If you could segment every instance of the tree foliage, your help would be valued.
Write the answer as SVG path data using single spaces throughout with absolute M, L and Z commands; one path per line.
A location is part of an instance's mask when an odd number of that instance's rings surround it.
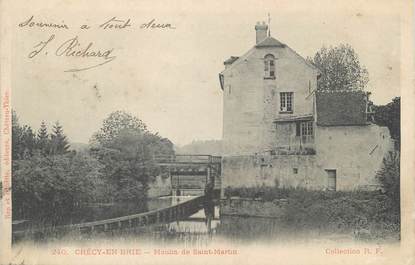
M 351 46 L 346 44 L 341 44 L 336 47 L 328 47 L 330 48 L 323 47 L 315 54 L 313 58 L 307 58 L 321 71 L 321 75 L 318 81 L 318 90 L 363 90 L 369 81 L 369 77 L 367 69 L 362 65 L 361 65 L 357 54 Z
M 12 160 L 19 159 L 23 159 L 32 155 L 36 149 L 35 140 L 35 135 L 30 127 L 26 125 L 21 126 L 17 115 L 15 111 L 12 111 Z
M 50 152 L 53 154 L 62 154 L 67 153 L 70 146 L 66 136 L 65 135 L 62 127 L 59 123 L 58 121 L 54 124 L 53 129 L 50 141 Z
M 148 132 L 147 127 L 144 122 L 128 113 L 123 111 L 115 111 L 108 116 L 103 122 L 101 129 L 96 133 L 93 136 L 91 140 L 92 143 L 102 145 L 100 146 L 105 146 L 111 143 L 115 137 L 119 135 L 120 131 L 127 129 L 132 130 L 136 132 L 144 133 Z
M 118 200 L 146 200 L 147 184 L 149 179 L 161 173 L 161 169 L 154 164 L 153 156 L 160 154 L 173 154 L 173 144 L 167 139 L 148 131 L 145 124 L 137 118 L 125 112 L 118 111 L 109 115 L 102 127 L 92 138 L 90 151 L 78 153 L 74 151 L 69 151 L 69 139 L 65 136 L 63 128 L 57 121 L 54 125 L 50 134 L 45 122 L 41 123 L 36 135 L 28 125 L 20 125 L 17 115 L 13 111 L 13 144 L 12 148 L 13 156 L 13 214 L 15 219 L 35 219 L 39 217 L 50 224 L 60 224 L 74 212 L 81 209 L 86 202 L 104 202 Z
M 174 154 L 173 145 L 168 139 L 159 136 L 148 131 L 146 125 L 139 119 L 125 112 L 117 111 L 109 115 L 103 122 L 102 128 L 98 132 L 94 134 L 91 140 L 91 154 L 99 160 L 104 165 L 102 172 L 107 182 L 113 189 L 111 200 L 128 200 L 135 199 L 142 200 L 147 196 L 148 183 L 150 179 L 161 173 L 160 168 L 154 164 L 153 157 L 157 155 L 169 155 Z
M 49 146 L 50 142 L 49 141 L 49 135 L 47 127 L 45 122 L 43 121 L 42 121 L 39 130 L 38 128 L 36 143 L 37 147 L 41 152 L 41 153 L 45 155 L 48 151 L 50 147 Z
M 400 206 L 400 157 L 399 152 L 390 152 L 388 156 L 384 158 L 382 168 L 377 173 L 376 177 L 380 182 L 385 193 L 392 200 L 392 204 L 393 208 L 399 212 Z
M 309 190 L 302 188 L 284 188 L 264 186 L 227 188 L 223 191 L 226 198 L 237 197 L 245 199 L 250 199 L 257 204 L 266 205 L 266 202 L 281 205 L 277 207 L 259 207 L 255 209 L 257 215 L 269 215 L 270 212 L 281 216 L 279 223 L 280 230 L 267 229 L 263 232 L 261 224 L 250 229 L 244 228 L 247 235 L 257 238 L 259 233 L 264 232 L 268 235 L 276 232 L 275 236 L 281 237 L 280 231 L 291 231 L 295 233 L 314 231 L 325 233 L 342 233 L 353 234 L 358 238 L 374 239 L 378 240 L 391 239 L 398 239 L 400 230 L 400 217 L 399 206 L 394 205 L 390 197 L 378 191 L 338 191 L 334 192 L 328 191 Z M 223 228 L 228 233 L 238 232 L 241 228 L 237 222 Z M 389 172 L 396 172 L 396 167 Z M 362 232 L 368 232 L 365 236 Z
M 24 218 L 31 219 L 42 216 L 52 224 L 58 223 L 75 208 L 88 201 L 98 198 L 103 188 L 99 170 L 102 167 L 98 161 L 88 155 L 81 155 L 74 152 L 69 152 L 69 142 L 63 132 L 62 126 L 57 122 L 51 134 L 48 133 L 46 123 L 42 122 L 36 135 L 30 126 L 20 124 L 17 114 L 12 111 L 12 145 L 13 207 L 14 218 Z
M 390 132 L 392 138 L 396 141 L 396 145 L 397 149 L 400 149 L 400 97 L 394 97 L 391 102 L 385 105 L 378 105 L 373 106 L 374 113 L 374 119 L 375 123 L 381 126 L 387 126 Z
M 12 156 L 14 160 L 23 159 L 33 156 L 34 154 L 51 155 L 68 153 L 70 146 L 67 138 L 63 131 L 63 128 L 58 121 L 54 124 L 51 135 L 48 131 L 45 121 L 42 121 L 36 135 L 30 126 L 26 125 L 20 125 L 16 112 L 12 111 Z
M 220 156 L 223 152 L 222 147 L 222 141 L 220 140 L 194 140 L 189 144 L 179 147 L 176 148 L 176 152 L 182 154 L 202 154 L 200 155 L 208 154 Z
M 86 202 L 94 200 L 97 193 L 97 187 L 102 187 L 99 169 L 102 166 L 92 157 L 71 153 L 66 155 L 59 155 L 47 156 L 36 154 L 27 159 L 13 161 L 13 210 L 14 218 L 22 218 L 26 219 L 39 218 L 50 224 L 56 224 L 60 222 L 72 212 L 77 207 Z

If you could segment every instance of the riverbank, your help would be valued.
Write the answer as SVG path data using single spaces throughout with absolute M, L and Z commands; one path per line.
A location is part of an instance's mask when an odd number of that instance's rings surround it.
M 221 223 L 219 230 L 224 231 L 230 236 L 236 236 L 243 231 L 243 237 L 248 239 L 262 237 L 272 238 L 281 236 L 283 234 L 295 236 L 296 234 L 309 235 L 342 235 L 356 239 L 363 240 L 388 241 L 397 241 L 400 237 L 400 220 L 399 209 L 394 209 L 391 200 L 381 192 L 358 191 L 352 192 L 309 191 L 302 189 L 283 189 L 263 187 L 256 188 L 249 188 L 227 189 L 225 193 L 225 197 L 221 202 Z

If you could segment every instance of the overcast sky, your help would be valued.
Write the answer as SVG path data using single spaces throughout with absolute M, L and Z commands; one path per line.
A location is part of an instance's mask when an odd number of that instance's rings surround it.
M 296 1 L 296 6 L 289 1 L 220 1 L 214 4 L 209 1 L 154 1 L 105 1 L 106 5 L 95 5 L 90 1 L 70 1 L 42 1 L 43 6 L 33 5 L 24 0 L 24 6 L 16 6 L 13 24 L 13 67 L 12 71 L 13 107 L 18 113 L 21 123 L 29 124 L 36 130 L 43 119 L 49 124 L 59 119 L 71 141 L 87 143 L 93 132 L 98 130 L 104 118 L 114 110 L 125 110 L 142 119 L 151 130 L 171 139 L 176 144 L 182 145 L 197 139 L 220 139 L 222 134 L 222 95 L 217 75 L 223 68 L 223 61 L 232 55 L 239 56 L 256 44 L 254 26 L 257 21 L 267 19 L 267 13 L 271 13 L 271 35 L 304 56 L 311 56 L 324 45 L 328 46 L 346 42 L 352 45 L 369 71 L 370 79 L 368 90 L 372 92 L 372 100 L 377 104 L 387 103 L 400 92 L 400 22 L 398 1 Z M 101 62 L 101 59 L 70 58 L 55 56 L 56 47 L 77 35 L 82 48 L 93 42 L 92 50 L 113 48 L 112 56 L 117 56 L 112 62 L 90 70 L 74 73 L 63 72 L 69 69 Z M 35 21 L 63 23 L 69 25 L 69 30 L 18 28 L 18 24 L 33 15 Z M 102 31 L 95 27 L 114 16 L 120 19 L 131 19 L 132 26 L 119 31 Z M 140 25 L 154 19 L 160 23 L 171 23 L 176 29 L 164 30 L 152 30 L 140 29 Z M 46 41 L 54 33 L 55 37 L 35 58 L 29 59 L 28 55 L 40 41 Z M 90 30 L 79 30 L 81 24 L 91 25 Z

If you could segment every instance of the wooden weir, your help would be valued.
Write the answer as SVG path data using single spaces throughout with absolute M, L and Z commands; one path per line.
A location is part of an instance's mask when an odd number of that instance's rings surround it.
M 184 220 L 196 213 L 203 208 L 204 202 L 204 196 L 199 196 L 194 198 L 193 198 L 175 205 L 150 211 L 142 213 L 125 216 L 103 220 L 67 225 L 53 227 L 52 229 L 34 229 L 13 231 L 13 235 L 16 236 L 23 235 L 27 233 L 46 232 L 52 230 L 55 232 L 77 230 L 81 232 L 103 231 L 127 229 L 128 228 L 141 227 L 159 224 L 164 224 L 176 221 Z

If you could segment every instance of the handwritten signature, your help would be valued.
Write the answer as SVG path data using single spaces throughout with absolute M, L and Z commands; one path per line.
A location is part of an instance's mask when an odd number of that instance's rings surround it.
M 53 47 L 55 40 L 55 34 L 51 34 L 46 40 L 39 41 L 28 54 L 28 58 L 32 59 L 41 55 L 48 55 L 48 50 L 54 49 L 54 55 L 60 57 L 66 57 L 90 59 L 89 62 L 99 60 L 99 62 L 83 67 L 66 70 L 65 72 L 75 72 L 82 71 L 98 67 L 109 63 L 113 61 L 117 58 L 114 54 L 114 48 L 104 49 L 95 47 L 97 46 L 93 41 L 86 45 L 76 36 L 65 41 Z M 79 30 L 86 31 L 93 29 L 107 31 L 119 31 L 133 28 L 133 24 L 131 18 L 121 19 L 114 16 L 104 22 L 97 25 L 95 27 L 89 24 L 83 24 L 79 26 Z M 37 19 L 32 15 L 24 21 L 18 24 L 19 28 L 33 30 L 37 29 L 42 30 L 63 30 L 74 29 L 74 27 L 66 24 L 63 20 L 59 23 L 47 21 L 42 21 Z M 176 27 L 169 23 L 160 23 L 154 18 L 145 23 L 142 23 L 139 27 L 140 30 L 163 30 L 176 29 Z
M 77 72 L 86 70 L 98 67 L 108 63 L 116 59 L 116 56 L 112 55 L 115 48 L 105 49 L 95 49 L 93 42 L 89 42 L 89 44 L 85 46 L 81 45 L 78 36 L 72 38 L 65 41 L 61 44 L 57 48 L 54 53 L 57 56 L 61 57 L 94 58 L 103 58 L 99 63 L 80 68 L 76 68 L 65 70 L 65 72 Z M 44 51 L 44 55 L 48 55 L 47 47 L 51 46 L 52 41 L 55 39 L 55 35 L 53 34 L 45 41 L 41 41 L 33 47 L 34 49 L 28 54 L 28 58 L 32 59 L 40 54 Z

